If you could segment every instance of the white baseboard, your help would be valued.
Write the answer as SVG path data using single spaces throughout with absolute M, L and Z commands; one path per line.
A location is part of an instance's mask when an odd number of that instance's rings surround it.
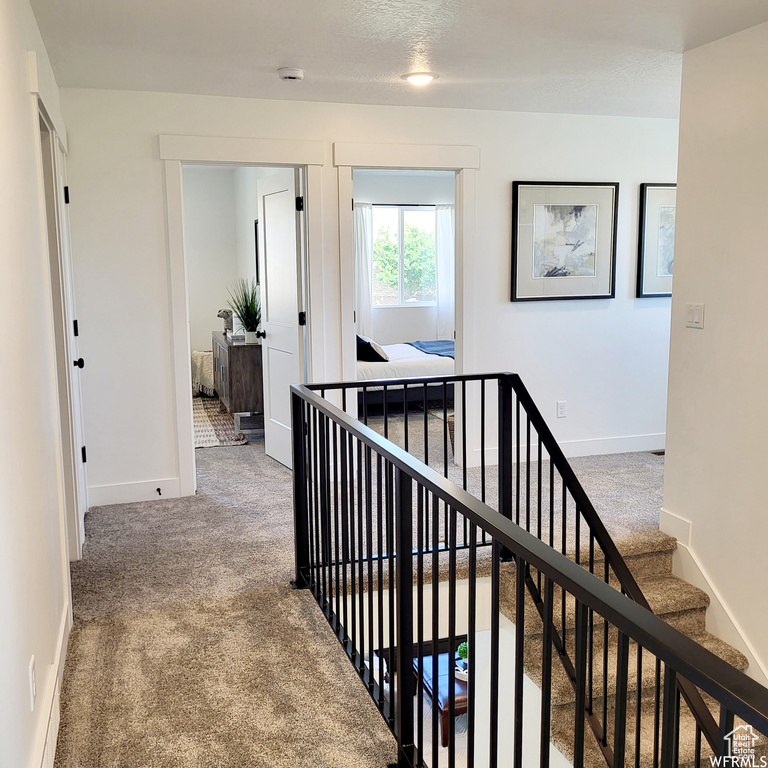
M 164 479 L 88 487 L 88 501 L 90 507 L 153 500 L 166 497 L 175 498 L 181 495 L 179 478 L 164 478 Z M 156 491 L 161 488 L 161 495 Z
M 72 622 L 69 599 L 64 606 L 62 613 L 58 640 L 54 659 L 51 666 L 51 673 L 47 677 L 44 690 L 37 700 L 41 715 L 39 719 L 32 752 L 32 756 L 29 764 L 30 768 L 52 768 L 54 758 L 60 718 L 60 703 L 59 696 L 66 657 L 67 645 Z
M 560 442 L 561 449 L 567 458 L 596 455 L 662 450 L 665 446 L 665 432 L 655 434 L 637 435 L 609 438 L 601 438 Z M 492 465 L 498 464 L 498 448 L 494 447 L 485 449 L 486 465 Z M 467 466 L 480 467 L 481 450 L 477 447 L 470 455 Z M 532 458 L 537 457 L 538 443 L 531 443 Z M 523 443 L 520 448 L 521 452 L 521 461 L 525 463 L 525 455 L 526 447 Z
M 655 434 L 633 435 L 609 438 L 597 438 L 584 440 L 560 441 L 561 448 L 567 458 L 596 455 L 637 452 L 665 449 L 666 433 L 657 433 Z
M 706 612 L 706 625 L 707 631 L 728 643 L 743 653 L 749 660 L 748 675 L 763 685 L 768 686 L 768 667 L 755 650 L 753 645 L 728 607 L 719 591 L 691 546 L 692 522 L 663 508 L 660 513 L 660 530 L 678 539 L 678 547 L 673 556 L 673 574 L 706 592 L 710 598 L 710 604 Z

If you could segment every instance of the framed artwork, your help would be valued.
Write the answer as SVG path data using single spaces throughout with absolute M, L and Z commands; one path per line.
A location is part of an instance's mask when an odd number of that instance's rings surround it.
M 640 188 L 639 236 L 636 297 L 641 298 L 648 297 L 671 296 L 673 275 L 676 201 L 676 185 L 643 183 Z
M 615 261 L 619 183 L 563 182 L 513 182 L 512 281 L 512 301 L 613 298 L 615 294 Z

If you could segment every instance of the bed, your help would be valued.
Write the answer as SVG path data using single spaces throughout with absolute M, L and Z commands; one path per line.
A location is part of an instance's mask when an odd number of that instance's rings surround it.
M 377 346 L 389 359 L 385 361 L 357 360 L 357 379 L 361 381 L 422 377 L 454 374 L 455 368 L 453 341 L 424 342 L 414 342 Z M 367 389 L 366 406 L 381 406 L 384 401 L 384 392 L 382 388 Z M 387 388 L 387 404 L 402 408 L 403 403 L 402 387 Z M 423 390 L 419 386 L 407 390 L 407 401 L 412 404 L 423 403 Z M 428 386 L 428 401 L 443 400 L 443 385 Z M 445 390 L 450 403 L 453 399 L 453 384 L 448 384 Z M 358 400 L 362 406 L 362 391 Z

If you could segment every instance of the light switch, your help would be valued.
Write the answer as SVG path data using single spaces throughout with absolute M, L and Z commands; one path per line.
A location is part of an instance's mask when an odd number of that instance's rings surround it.
M 704 304 L 687 303 L 686 320 L 686 327 L 698 329 L 703 329 L 704 325 Z

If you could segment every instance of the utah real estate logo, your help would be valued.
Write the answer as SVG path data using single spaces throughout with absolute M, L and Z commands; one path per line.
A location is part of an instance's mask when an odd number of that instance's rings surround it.
M 751 725 L 740 725 L 724 737 L 728 745 L 726 756 L 710 757 L 710 761 L 713 767 L 722 768 L 768 768 L 768 756 L 756 756 L 756 746 L 760 738 Z

